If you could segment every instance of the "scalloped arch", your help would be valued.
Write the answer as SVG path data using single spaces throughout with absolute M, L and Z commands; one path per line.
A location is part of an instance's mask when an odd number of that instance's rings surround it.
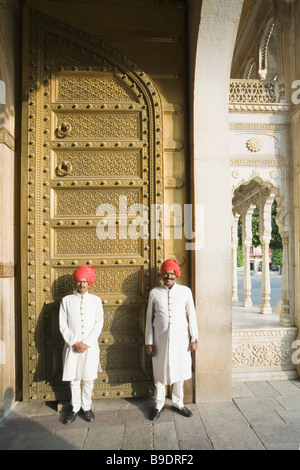
M 254 180 L 259 186 L 262 185 L 271 189 L 275 189 L 275 197 L 277 204 L 277 210 L 276 221 L 277 225 L 281 228 L 282 223 L 281 219 L 283 211 L 283 199 L 280 193 L 280 186 L 273 183 L 275 182 L 270 180 L 265 179 L 258 174 L 257 173 L 254 177 L 253 173 L 246 179 L 244 178 L 239 181 L 236 185 L 231 187 L 232 201 L 235 196 L 235 192 L 236 192 L 243 186 L 250 185 Z

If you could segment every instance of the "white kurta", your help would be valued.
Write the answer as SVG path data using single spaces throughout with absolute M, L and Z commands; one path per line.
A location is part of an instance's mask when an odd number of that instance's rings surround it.
M 61 333 L 65 341 L 63 352 L 63 381 L 80 380 L 93 380 L 97 378 L 97 372 L 101 369 L 100 364 L 98 338 L 102 330 L 103 322 L 103 313 L 102 302 L 100 298 L 87 292 L 83 296 L 77 292 L 76 294 L 68 295 L 62 298 L 59 315 L 59 324 Z M 77 342 L 82 342 L 88 346 L 87 350 L 82 353 L 77 352 L 73 345 Z
M 191 290 L 187 287 L 176 284 L 170 289 L 163 285 L 150 291 L 147 313 L 145 337 L 145 344 L 154 345 L 155 350 L 155 354 L 152 360 L 153 366 L 154 380 L 164 384 L 168 385 L 191 378 L 191 354 L 188 350 L 189 343 L 198 339 L 198 332 L 196 314 Z

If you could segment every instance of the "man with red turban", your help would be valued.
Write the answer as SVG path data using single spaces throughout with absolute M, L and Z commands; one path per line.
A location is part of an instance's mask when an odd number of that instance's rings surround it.
M 92 394 L 94 381 L 97 377 L 97 372 L 101 370 L 99 359 L 99 351 L 98 338 L 102 330 L 103 322 L 103 311 L 101 299 L 99 297 L 88 292 L 89 286 L 95 282 L 95 267 L 83 265 L 79 267 L 73 274 L 73 279 L 76 289 L 76 293 L 64 297 L 61 302 L 59 317 L 59 322 L 60 330 L 65 342 L 63 352 L 63 376 L 62 381 L 70 381 L 72 411 L 67 414 L 65 422 L 67 424 L 72 423 L 82 407 L 86 421 L 92 421 L 94 418 L 94 414 L 91 409 L 92 399 Z M 82 392 L 81 389 L 81 380 L 82 382 Z
M 73 275 L 73 279 L 74 283 L 83 278 L 87 280 L 89 286 L 93 284 L 95 281 L 95 268 L 91 266 L 87 265 L 83 265 L 78 268 L 78 269 L 74 271 Z
M 193 416 L 191 411 L 183 405 L 183 389 L 184 381 L 190 379 L 192 375 L 191 368 L 191 351 L 196 350 L 198 346 L 198 332 L 196 314 L 191 290 L 187 287 L 177 284 L 176 280 L 181 274 L 178 261 L 174 259 L 168 259 L 161 265 L 161 274 L 164 284 L 150 291 L 146 320 L 146 329 L 145 334 L 146 352 L 152 357 L 153 371 L 155 386 L 155 407 L 150 416 L 151 420 L 157 420 L 164 408 L 165 398 L 165 385 L 172 385 L 172 409 L 187 417 Z

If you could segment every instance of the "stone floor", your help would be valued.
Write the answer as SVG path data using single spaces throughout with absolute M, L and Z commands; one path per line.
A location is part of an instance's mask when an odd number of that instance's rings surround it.
M 195 450 L 300 450 L 300 380 L 269 381 L 240 383 L 233 384 L 233 399 L 230 403 L 196 404 L 187 405 L 193 412 L 193 417 L 185 418 L 171 410 L 171 402 L 167 398 L 166 409 L 156 422 L 149 421 L 148 416 L 153 404 L 153 399 L 106 399 L 94 401 L 95 421 L 88 423 L 80 416 L 70 425 L 63 424 L 65 411 L 58 412 L 54 403 L 17 403 L 13 410 L 0 424 L 0 450 L 103 450 L 108 460 L 116 455 L 113 451 L 130 451 L 122 455 L 137 456 L 139 451 L 151 451 L 142 453 L 144 460 L 154 453 L 169 451 L 194 455 Z
M 281 328 L 279 322 L 279 316 L 275 313 L 267 315 L 262 315 L 259 311 L 259 307 L 254 306 L 246 309 L 241 306 L 241 302 L 233 302 L 232 315 L 232 325 L 233 331 L 239 330 L 250 329 L 276 329 Z

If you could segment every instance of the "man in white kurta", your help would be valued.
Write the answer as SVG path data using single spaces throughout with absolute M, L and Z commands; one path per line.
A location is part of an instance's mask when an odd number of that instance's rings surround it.
M 156 421 L 164 407 L 165 397 L 165 385 L 173 384 L 172 395 L 173 408 L 184 416 L 189 417 L 193 415 L 183 404 L 183 387 L 184 381 L 190 379 L 192 375 L 191 360 L 191 351 L 196 350 L 198 341 L 198 332 L 196 316 L 192 294 L 190 288 L 176 284 L 176 277 L 180 277 L 180 270 L 177 260 L 166 260 L 161 269 L 164 284 L 151 290 L 148 304 L 145 336 L 146 350 L 152 357 L 154 380 L 156 388 L 155 395 L 155 408 L 149 418 Z
M 68 295 L 63 298 L 60 306 L 59 319 L 60 330 L 65 342 L 63 352 L 63 374 L 62 381 L 70 381 L 72 411 L 67 416 L 65 422 L 67 424 L 73 422 L 81 408 L 87 421 L 91 421 L 95 418 L 91 409 L 93 384 L 100 369 L 98 338 L 101 332 L 103 324 L 103 311 L 101 299 L 97 296 L 93 295 L 88 292 L 88 287 L 95 281 L 95 269 L 89 266 L 82 266 L 74 272 L 73 279 L 77 290 L 75 294 Z

